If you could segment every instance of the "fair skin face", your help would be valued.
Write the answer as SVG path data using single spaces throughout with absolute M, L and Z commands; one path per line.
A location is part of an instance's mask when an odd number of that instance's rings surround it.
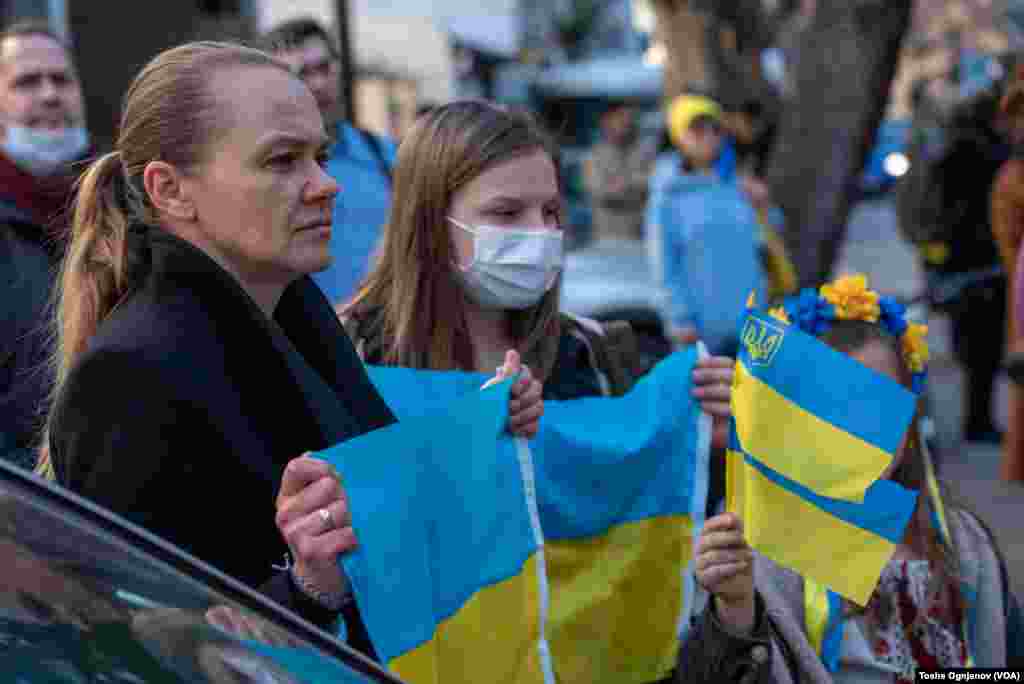
M 324 120 L 329 124 L 333 123 L 340 114 L 340 99 L 339 66 L 338 61 L 331 53 L 326 43 L 321 38 L 311 37 L 294 49 L 275 52 L 275 57 L 289 65 L 293 71 L 307 86 L 313 94 Z
M 698 540 L 695 565 L 698 582 L 714 595 L 716 612 L 722 624 L 741 634 L 748 634 L 753 628 L 756 615 L 755 592 L 753 576 L 753 552 L 744 538 L 742 521 L 735 513 L 725 513 L 707 520 Z M 901 383 L 900 362 L 891 348 L 878 341 L 872 341 L 849 355 L 870 368 Z M 907 439 L 906 435 L 892 462 L 880 479 L 888 479 L 905 457 Z M 894 559 L 920 557 L 905 542 L 897 546 Z
M 285 288 L 299 277 L 329 267 L 332 258 L 329 251 L 332 205 L 339 186 L 323 169 L 327 139 L 315 101 L 300 81 L 280 70 L 268 67 L 237 67 L 213 74 L 208 87 L 219 95 L 223 115 L 230 124 L 214 144 L 216 152 L 192 170 L 183 170 L 161 161 L 150 162 L 144 173 L 144 185 L 167 230 L 199 247 L 235 277 L 269 318 Z
M 680 150 L 684 156 L 697 170 L 704 171 L 710 169 L 721 152 L 722 138 L 720 124 L 710 117 L 698 117 L 689 126 L 679 142 Z
M 0 123 L 53 131 L 82 125 L 84 120 L 83 99 L 77 75 L 64 48 L 51 38 L 41 35 L 11 36 L 0 43 Z
M 514 229 L 535 228 L 558 230 L 560 225 L 561 200 L 557 175 L 553 161 L 542 149 L 493 165 L 456 192 L 448 215 L 469 227 L 484 225 Z M 732 359 L 716 357 L 700 361 L 693 374 L 694 396 L 701 402 L 702 408 L 716 418 L 714 442 L 716 446 L 724 446 L 727 436 L 727 419 L 730 414 L 729 402 L 734 366 Z M 482 309 L 467 298 L 466 317 L 478 356 L 477 367 L 482 372 L 488 372 L 494 365 L 488 361 L 499 357 L 516 344 L 508 331 L 508 312 Z M 473 236 L 457 226 L 449 226 L 458 265 L 465 268 L 473 261 Z

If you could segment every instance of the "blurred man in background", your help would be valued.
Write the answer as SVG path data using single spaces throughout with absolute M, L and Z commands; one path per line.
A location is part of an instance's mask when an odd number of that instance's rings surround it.
M 67 46 L 43 23 L 16 23 L 0 33 L 0 284 L 0 456 L 31 469 L 49 388 L 48 302 L 54 285 L 58 261 L 64 248 L 65 212 L 78 168 L 71 163 L 81 159 L 89 152 L 89 137 L 84 126 L 84 105 L 79 81 Z
M 312 276 L 334 306 L 353 296 L 366 274 L 388 216 L 390 202 L 391 170 L 397 150 L 393 142 L 358 128 L 344 120 L 340 83 L 340 58 L 326 30 L 314 20 L 302 18 L 280 24 L 263 36 L 267 49 L 290 66 L 311 90 L 319 106 L 328 133 L 335 140 L 329 151 L 327 172 L 340 183 L 341 191 L 335 201 L 331 242 L 332 266 Z
M 603 114 L 600 121 L 602 139 L 594 145 L 584 168 L 584 183 L 593 205 L 593 238 L 599 239 L 639 240 L 642 236 L 649 178 L 657 152 L 656 141 L 643 139 L 638 135 L 635 110 L 626 103 L 613 103 Z

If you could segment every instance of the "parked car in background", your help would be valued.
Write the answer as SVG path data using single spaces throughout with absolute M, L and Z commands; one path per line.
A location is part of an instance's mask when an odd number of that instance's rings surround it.
M 0 462 L 0 670 L 2 681 L 20 684 L 74 684 L 100 682 L 115 684 L 337 684 L 401 683 L 341 642 L 255 592 L 146 531 L 69 492 L 16 467 Z M 187 507 L 187 492 L 182 492 L 182 505 Z M 244 536 L 224 543 L 244 543 Z
M 661 313 L 665 294 L 655 281 L 650 268 L 644 243 L 637 241 L 604 240 L 594 242 L 566 254 L 563 271 L 561 309 L 569 313 L 601 321 L 623 320 L 631 323 L 638 337 L 641 352 L 645 358 L 645 366 L 651 365 L 671 352 L 671 345 L 666 336 Z

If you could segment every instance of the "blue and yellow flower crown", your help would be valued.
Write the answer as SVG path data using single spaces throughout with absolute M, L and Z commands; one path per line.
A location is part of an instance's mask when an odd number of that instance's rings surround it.
M 769 310 L 770 315 L 786 324 L 795 325 L 806 333 L 819 337 L 837 320 L 858 320 L 877 324 L 894 337 L 899 339 L 905 362 L 912 375 L 912 390 L 919 394 L 924 388 L 929 358 L 929 350 L 926 338 L 928 326 L 907 321 L 905 307 L 893 298 L 881 295 L 869 289 L 866 276 L 859 274 L 842 277 L 821 287 L 819 291 L 808 288 L 785 300 L 781 306 Z

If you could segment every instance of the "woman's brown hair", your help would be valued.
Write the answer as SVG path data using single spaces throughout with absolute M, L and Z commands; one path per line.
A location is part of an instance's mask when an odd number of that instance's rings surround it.
M 474 370 L 475 354 L 466 319 L 464 295 L 452 272 L 455 257 L 447 219 L 454 195 L 491 166 L 544 149 L 557 167 L 557 153 L 550 139 L 529 115 L 478 101 L 459 101 L 433 109 L 419 118 L 401 144 L 395 165 L 391 212 L 380 251 L 372 271 L 352 301 L 340 309 L 342 317 L 374 316 L 383 342 L 383 362 L 390 365 L 439 370 Z M 511 331 L 523 358 L 541 378 L 547 377 L 554 362 L 559 336 L 558 309 L 560 288 L 557 284 L 533 308 L 510 312 Z
M 259 50 L 228 43 L 195 42 L 162 52 L 143 68 L 126 92 L 116 149 L 93 162 L 81 178 L 75 192 L 69 244 L 55 292 L 54 335 L 57 341 L 54 361 L 55 383 L 52 404 L 56 404 L 69 372 L 104 319 L 129 294 L 141 268 L 145 266 L 146 256 L 129 238 L 130 227 L 137 224 L 158 228 L 158 221 L 142 183 L 143 172 L 149 163 L 159 159 L 187 172 L 202 162 L 210 145 L 228 124 L 222 105 L 208 87 L 213 74 L 222 68 L 271 67 L 291 73 L 286 66 Z M 36 472 L 51 478 L 56 477 L 45 436 Z

